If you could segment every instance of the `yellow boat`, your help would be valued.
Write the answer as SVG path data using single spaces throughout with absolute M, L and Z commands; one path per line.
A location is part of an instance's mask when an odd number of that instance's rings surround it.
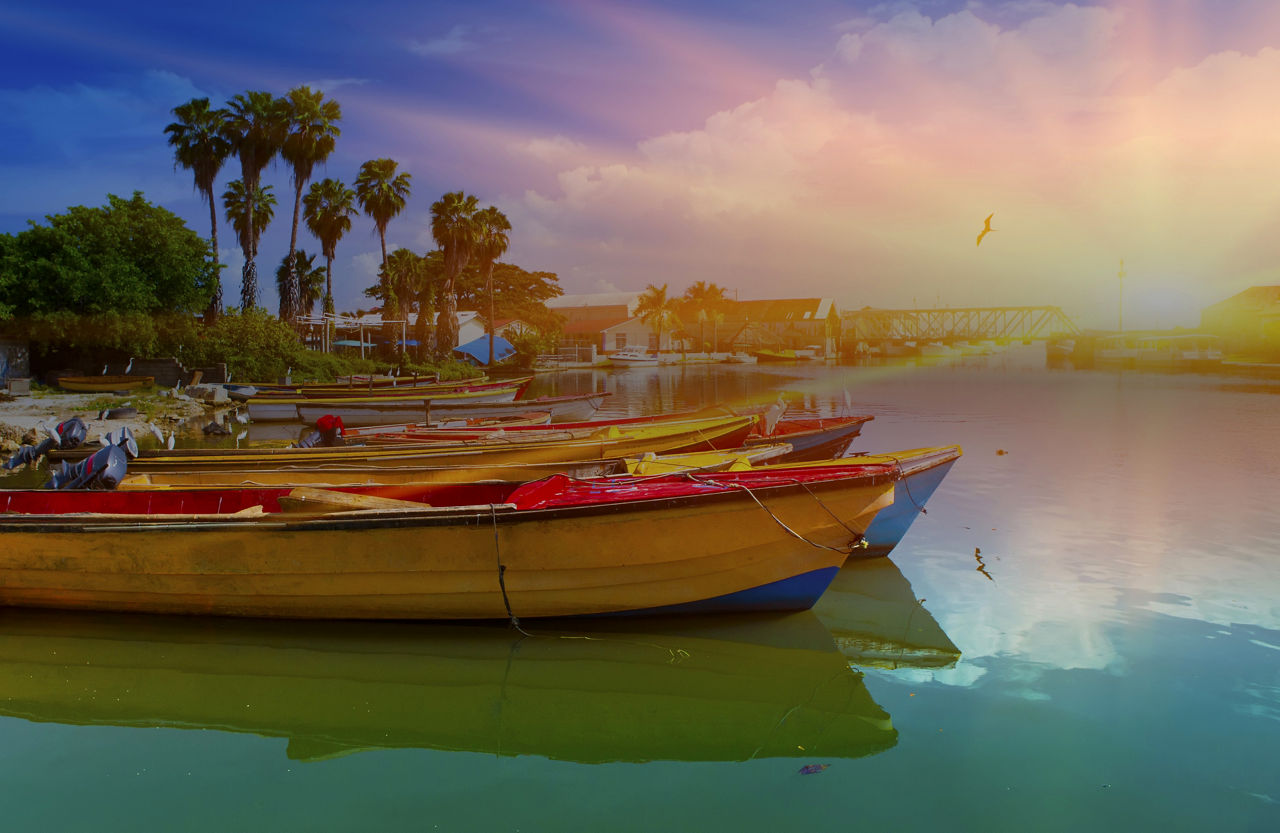
M 213 731 L 286 739 L 279 754 L 304 765 L 362 751 L 417 748 L 511 756 L 529 755 L 588 764 L 613 762 L 853 759 L 891 749 L 898 738 L 890 717 L 875 701 L 812 613 L 614 623 L 599 620 L 571 630 L 529 624 L 531 639 L 504 625 L 223 621 L 213 627 L 198 619 L 9 610 L 0 621 L 0 674 L 6 682 L 0 713 L 10 718 L 71 726 Z
M 154 384 L 154 376 L 103 375 L 101 376 L 65 376 L 57 378 L 57 385 L 65 390 L 77 392 L 108 392 L 132 390 Z
M 753 416 L 723 416 L 677 423 L 620 427 L 610 426 L 585 437 L 568 440 L 507 441 L 503 438 L 441 443 L 301 448 L 230 448 L 146 449 L 128 464 L 129 472 L 188 471 L 232 468 L 241 470 L 346 466 L 426 466 L 459 465 L 482 466 L 535 463 L 569 462 L 641 455 L 645 452 L 688 450 L 712 446 L 750 432 Z M 73 452 L 50 452 L 51 460 L 78 459 L 86 456 L 90 449 L 79 449 Z
M 872 465 L 717 473 L 682 476 L 578 481 L 559 475 L 523 485 L 480 483 L 333 490 L 288 488 L 116 491 L 0 490 L 0 606 L 298 618 L 373 619 L 495 619 L 628 613 L 715 613 L 806 609 L 820 596 L 879 511 L 893 503 L 893 467 Z

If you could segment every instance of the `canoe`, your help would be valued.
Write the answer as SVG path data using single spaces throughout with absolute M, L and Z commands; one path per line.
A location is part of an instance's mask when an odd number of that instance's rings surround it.
M 334 387 L 307 387 L 274 391 L 259 391 L 244 401 L 323 400 L 373 399 L 392 398 L 398 399 L 454 392 L 506 389 L 515 386 L 518 398 L 522 395 L 534 378 L 530 376 L 521 378 L 498 381 L 480 381 L 472 380 L 442 383 L 428 382 L 412 385 L 407 382 L 401 386 L 370 389 Z
M 657 455 L 649 453 L 634 457 L 615 457 L 567 462 L 545 462 L 494 464 L 369 466 L 357 464 L 302 467 L 187 469 L 172 471 L 155 471 L 127 474 L 118 489 L 242 487 L 275 486 L 360 486 L 491 481 L 525 483 L 559 473 L 578 478 L 664 474 L 691 471 L 739 471 L 775 458 L 789 450 L 786 444 L 753 448 L 749 451 L 707 451 Z
M 809 609 L 822 593 L 876 514 L 893 502 L 893 465 L 874 464 L 579 481 L 560 475 L 521 485 L 481 483 L 327 490 L 278 488 L 190 490 L 94 491 L 9 490 L 0 495 L 0 605 L 165 613 L 340 619 L 495 619 L 616 614 L 691 614 Z
M 322 467 L 336 465 L 382 466 L 425 465 L 487 465 L 541 462 L 567 462 L 639 455 L 645 452 L 682 451 L 713 448 L 722 437 L 738 445 L 750 431 L 752 418 L 731 416 L 667 425 L 640 426 L 624 431 L 612 426 L 591 436 L 568 440 L 534 440 L 523 442 L 468 440 L 452 443 L 425 443 L 377 446 L 352 445 L 339 447 L 289 448 L 219 448 L 145 449 L 128 463 L 128 471 L 173 471 L 224 468 Z M 81 460 L 95 449 L 84 447 L 67 451 L 50 451 L 50 460 Z
M 788 462 L 815 461 L 842 456 L 867 422 L 875 417 L 868 415 L 828 418 L 784 418 L 777 421 L 772 432 L 762 433 L 748 438 L 745 443 L 746 447 L 782 442 L 790 444 L 794 450 L 784 458 Z
M 79 392 L 109 392 L 131 390 L 154 384 L 154 376 L 103 375 L 101 376 L 66 376 L 58 377 L 57 385 L 65 390 Z
M 199 618 L 9 610 L 0 623 L 0 675 L 6 682 L 0 713 L 11 719 L 62 724 L 73 739 L 88 726 L 118 726 L 112 742 L 130 744 L 130 728 L 211 731 L 282 739 L 270 749 L 293 768 L 365 750 L 429 749 L 511 757 L 525 755 L 581 763 L 800 759 L 783 771 L 794 771 L 803 760 L 853 759 L 892 749 L 898 738 L 890 717 L 871 697 L 860 674 L 833 648 L 831 636 L 812 612 L 771 615 L 657 618 L 637 622 L 594 619 L 574 627 L 531 627 L 532 640 L 505 624 L 471 624 L 222 620 L 214 627 Z
M 397 425 L 412 424 L 419 415 L 426 422 L 461 419 L 513 416 L 535 411 L 550 411 L 552 422 L 590 419 L 610 393 L 598 392 L 589 394 L 538 397 L 533 399 L 497 401 L 431 399 L 428 404 L 412 408 L 387 407 L 385 403 L 334 402 L 324 405 L 313 402 L 297 405 L 295 419 L 313 425 L 322 415 L 331 414 L 342 417 L 344 423 L 354 426 Z
M 802 359 L 794 349 L 761 349 L 759 350 L 751 351 L 750 355 L 757 359 L 758 363 L 783 362 L 792 362 Z
M 251 397 L 246 403 L 248 416 L 255 421 L 303 421 L 312 424 L 318 416 L 329 413 L 343 417 L 344 421 L 360 424 L 360 415 L 383 414 L 398 414 L 401 420 L 407 415 L 427 414 L 427 408 L 454 403 L 512 402 L 528 383 L 515 382 L 496 386 L 488 385 L 447 389 L 443 391 L 403 395 L 381 395 L 353 397 L 311 398 L 275 398 Z M 304 408 L 320 412 L 310 420 L 301 414 Z

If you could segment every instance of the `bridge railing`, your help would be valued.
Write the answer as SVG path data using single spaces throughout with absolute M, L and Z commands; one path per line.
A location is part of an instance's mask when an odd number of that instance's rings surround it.
M 1042 339 L 1065 334 L 1077 334 L 1080 330 L 1058 306 L 1040 306 L 1036 307 L 999 307 L 920 309 L 866 309 L 842 313 L 842 333 L 844 341 L 923 340 L 954 341 L 962 340 Z

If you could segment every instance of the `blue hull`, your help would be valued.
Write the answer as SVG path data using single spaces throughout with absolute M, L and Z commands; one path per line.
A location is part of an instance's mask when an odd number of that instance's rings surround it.
M 810 609 L 828 588 L 838 572 L 837 566 L 813 571 L 761 586 L 701 601 L 599 615 L 616 616 L 640 616 L 653 615 L 797 611 Z
M 861 554 L 867 556 L 885 556 L 899 543 L 954 463 L 954 459 L 927 469 L 909 474 L 895 485 L 893 505 L 878 513 L 867 530 L 865 540 L 868 546 Z

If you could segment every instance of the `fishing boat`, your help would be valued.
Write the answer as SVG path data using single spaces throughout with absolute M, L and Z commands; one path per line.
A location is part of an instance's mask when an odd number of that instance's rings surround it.
M 625 431 L 611 426 L 591 434 L 566 439 L 558 437 L 520 441 L 463 440 L 455 442 L 419 443 L 374 446 L 360 445 L 329 447 L 216 448 L 144 449 L 128 463 L 129 471 L 171 471 L 226 468 L 299 468 L 335 466 L 474 465 L 478 466 L 535 462 L 567 462 L 639 455 L 645 452 L 712 450 L 718 441 L 740 445 L 752 429 L 753 417 L 724 416 L 688 422 L 637 426 Z M 51 451 L 49 455 L 54 461 L 82 459 L 95 449 L 83 447 L 66 451 Z
M 342 619 L 495 619 L 612 614 L 688 614 L 809 609 L 820 596 L 878 512 L 892 503 L 894 468 L 887 463 L 583 481 L 559 475 L 521 485 L 478 483 L 349 489 L 265 488 L 115 491 L 8 490 L 0 495 L 0 605 L 163 613 Z
M 726 356 L 722 361 L 729 364 L 754 364 L 758 361 L 757 357 L 749 353 L 742 351 L 734 351 Z
M 77 392 L 109 392 L 133 390 L 154 384 L 154 377 L 150 376 L 116 375 L 102 375 L 98 376 L 63 376 L 56 378 L 57 385 L 65 390 Z
M 130 744 L 129 730 L 165 729 L 276 737 L 282 764 L 305 767 L 357 752 L 392 749 L 428 749 L 595 764 L 614 762 L 852 759 L 891 749 L 898 739 L 890 716 L 872 698 L 859 674 L 833 646 L 830 633 L 812 612 L 769 615 L 665 618 L 526 624 L 534 639 L 503 624 L 473 624 L 222 620 L 215 626 L 193 617 L 8 610 L 0 622 L 0 674 L 6 682 L 0 715 L 15 720 L 62 724 L 72 734 L 100 726 L 120 727 L 113 742 Z
M 655 353 L 651 353 L 643 347 L 628 347 L 609 354 L 608 359 L 610 364 L 615 367 L 627 367 L 658 366 L 661 362 L 660 356 Z
M 433 397 L 427 400 L 416 400 L 416 404 L 401 402 L 354 400 L 309 401 L 296 404 L 295 413 L 291 420 L 314 424 L 325 414 L 340 416 L 350 426 L 403 425 L 414 424 L 415 417 L 422 416 L 420 422 L 513 416 L 543 411 L 551 412 L 551 422 L 586 420 L 593 416 L 610 393 L 604 391 L 587 394 L 548 396 L 516 400 L 509 398 L 500 401 L 480 399 L 444 398 Z
M 783 418 L 778 420 L 771 431 L 764 431 L 761 423 L 757 422 L 757 433 L 745 440 L 744 445 L 749 448 L 756 445 L 765 445 L 778 442 L 786 442 L 792 446 L 792 451 L 783 458 L 788 462 L 813 461 L 829 459 L 843 455 L 850 445 L 859 435 L 863 426 L 875 417 L 868 415 L 828 418 Z
M 959 446 L 951 445 L 872 454 L 860 453 L 831 461 L 780 465 L 775 467 L 784 470 L 790 466 L 807 467 L 827 465 L 868 464 L 887 461 L 895 468 L 895 483 L 894 504 L 877 515 L 864 537 L 864 548 L 859 550 L 858 555 L 870 557 L 885 556 L 898 545 L 918 516 L 925 512 L 925 505 L 963 452 Z
M 246 401 L 298 399 L 354 399 L 402 398 L 442 393 L 504 389 L 515 386 L 517 390 L 517 398 L 524 393 L 534 377 L 529 376 L 498 381 L 425 382 L 413 385 L 406 382 L 403 386 L 375 388 L 371 390 L 358 387 L 351 388 L 339 387 L 303 387 L 290 390 L 260 390 Z
M 314 422 L 314 418 L 309 420 L 301 413 L 304 408 L 320 411 L 315 418 L 326 413 L 337 415 L 354 424 L 361 424 L 360 419 L 372 419 L 390 415 L 402 421 L 405 415 L 423 413 L 430 406 L 453 404 L 472 404 L 514 401 L 528 385 L 528 380 L 516 380 L 515 382 L 452 388 L 424 393 L 363 395 L 358 397 L 352 396 L 280 398 L 253 396 L 246 403 L 248 416 L 255 421 Z

